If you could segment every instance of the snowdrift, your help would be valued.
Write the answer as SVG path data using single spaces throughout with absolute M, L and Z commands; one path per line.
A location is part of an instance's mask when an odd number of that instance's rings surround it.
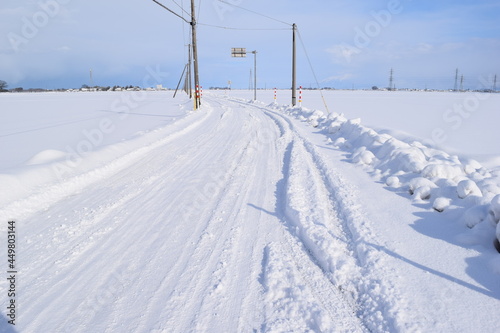
M 348 119 L 342 114 L 334 113 L 326 114 L 322 111 L 298 107 L 282 106 L 272 103 L 270 107 L 290 115 L 317 128 L 328 137 L 327 144 L 346 152 L 347 159 L 352 163 L 364 166 L 376 179 L 386 184 L 388 189 L 399 193 L 408 192 L 415 204 L 427 206 L 439 213 L 447 212 L 454 215 L 458 221 L 469 228 L 477 228 L 482 238 L 481 242 L 486 246 L 495 246 L 500 252 L 500 169 L 489 170 L 473 159 L 463 159 L 440 150 L 429 147 L 418 141 L 405 142 L 387 134 L 381 134 L 370 128 L 363 126 L 360 119 Z

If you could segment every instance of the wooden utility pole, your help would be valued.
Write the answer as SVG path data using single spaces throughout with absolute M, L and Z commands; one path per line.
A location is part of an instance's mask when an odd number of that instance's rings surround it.
M 293 36 L 292 57 L 292 106 L 296 106 L 296 31 L 297 27 L 295 23 L 292 25 L 293 29 Z
M 192 38 L 193 58 L 195 89 L 196 89 L 194 106 L 195 110 L 199 108 L 201 104 L 200 91 L 199 79 L 198 64 L 197 46 L 196 29 L 196 24 L 195 9 L 194 0 L 191 0 L 191 23 L 190 21 L 192 32 Z
M 188 67 L 187 80 L 188 92 L 189 98 L 193 98 L 192 89 L 192 75 L 191 77 L 192 71 L 192 47 L 190 43 L 188 46 Z
M 194 81 L 196 91 L 195 94 L 194 108 L 195 110 L 199 108 L 201 104 L 201 99 L 200 90 L 201 88 L 199 84 L 198 63 L 197 47 L 196 30 L 196 21 L 194 0 L 191 0 L 191 21 L 189 21 L 185 18 L 170 9 L 156 0 L 151 0 L 171 13 L 180 18 L 187 23 L 191 25 L 192 35 L 192 46 L 194 74 Z M 191 67 L 189 64 L 189 69 Z

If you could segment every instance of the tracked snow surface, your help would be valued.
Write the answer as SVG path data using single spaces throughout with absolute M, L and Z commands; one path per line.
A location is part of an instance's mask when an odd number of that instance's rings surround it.
M 0 95 L 0 113 L 5 122 L 0 127 L 0 230 L 3 277 L 0 281 L 0 332 L 494 332 L 500 327 L 500 255 L 494 247 L 500 216 L 500 174 L 472 160 L 464 160 L 416 141 L 408 143 L 367 127 L 349 115 L 257 102 L 207 91 L 200 111 L 193 111 L 190 100 L 172 99 L 169 92 L 112 92 L 106 93 L 8 94 Z M 16 325 L 8 324 L 7 221 L 16 221 Z

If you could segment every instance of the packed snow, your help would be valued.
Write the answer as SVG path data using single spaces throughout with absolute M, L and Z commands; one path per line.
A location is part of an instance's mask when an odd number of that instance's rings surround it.
M 251 101 L 252 91 L 205 91 L 201 110 L 192 111 L 192 101 L 184 97 L 173 99 L 170 92 L 135 92 L 0 94 L 0 186 L 1 243 L 6 245 L 8 221 L 16 221 L 17 272 L 15 326 L 9 324 L 9 280 L 0 280 L 1 332 L 330 332 L 494 332 L 500 325 L 500 255 L 497 250 L 500 232 L 500 151 L 492 131 L 500 119 L 493 111 L 500 101 L 497 94 L 419 92 L 325 91 L 325 100 L 315 90 L 304 93 L 303 105 L 292 107 L 284 100 L 289 91 L 279 91 L 277 104 L 271 91 L 259 91 L 259 101 Z M 445 116 L 437 121 L 428 114 L 438 106 Z M 7 259 L 7 245 L 1 246 L 0 253 Z M 464 106 L 461 113 L 454 113 L 458 102 Z M 410 112 L 401 115 L 401 106 Z M 3 272 L 8 272 L 5 258 Z

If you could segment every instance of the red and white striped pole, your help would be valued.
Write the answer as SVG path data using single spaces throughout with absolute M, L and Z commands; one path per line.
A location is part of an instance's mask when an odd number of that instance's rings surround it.
M 302 86 L 300 86 L 299 89 L 299 105 L 301 108 L 302 104 Z
M 200 100 L 200 92 L 199 87 L 197 84 L 195 87 L 195 101 L 194 99 L 195 111 L 197 108 L 197 102 L 201 101 Z

